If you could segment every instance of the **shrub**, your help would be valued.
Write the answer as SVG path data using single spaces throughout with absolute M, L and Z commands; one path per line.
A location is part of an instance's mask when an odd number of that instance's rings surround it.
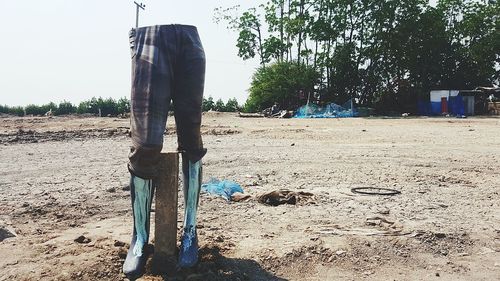
M 283 108 L 295 108 L 299 106 L 301 98 L 300 93 L 314 92 L 314 86 L 318 83 L 320 75 L 313 67 L 298 64 L 294 62 L 279 62 L 265 67 L 260 67 L 253 76 L 250 89 L 250 94 L 243 109 L 246 112 L 256 112 L 272 106 L 276 102 Z
M 16 106 L 12 107 L 8 107 L 8 114 L 20 116 L 24 116 L 25 114 L 24 108 L 20 106 Z
M 210 96 L 209 95 L 208 99 L 203 98 L 202 105 L 202 111 L 206 112 L 207 111 L 214 110 L 215 106 L 215 104 L 212 97 Z
M 225 105 L 223 101 L 219 98 L 216 102 L 214 108 L 214 110 L 220 112 L 224 112 L 225 110 Z
M 70 102 L 64 101 L 62 102 L 60 102 L 58 107 L 55 113 L 55 115 L 63 115 L 72 114 L 76 112 L 76 107 L 72 104 Z
M 225 106 L 225 111 L 228 112 L 236 112 L 240 110 L 240 108 L 236 99 L 237 98 L 231 98 L 233 99 L 228 99 L 228 100 Z

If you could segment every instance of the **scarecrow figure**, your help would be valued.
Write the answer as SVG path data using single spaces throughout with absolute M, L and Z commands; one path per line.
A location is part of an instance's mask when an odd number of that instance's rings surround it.
M 156 182 L 158 165 L 169 110 L 173 107 L 178 139 L 178 149 L 182 156 L 183 185 L 185 209 L 183 231 L 179 256 L 179 266 L 184 267 L 191 267 L 196 264 L 198 257 L 198 245 L 196 229 L 196 217 L 202 174 L 202 157 L 206 154 L 200 133 L 205 70 L 205 55 L 196 26 L 176 25 L 149 26 L 132 29 L 129 34 L 132 62 L 131 120 L 131 133 L 132 145 L 130 150 L 128 167 L 131 174 L 130 185 L 134 223 L 132 239 L 122 271 L 128 276 L 137 276 L 142 275 L 147 257 L 145 250 L 149 238 L 150 210 Z

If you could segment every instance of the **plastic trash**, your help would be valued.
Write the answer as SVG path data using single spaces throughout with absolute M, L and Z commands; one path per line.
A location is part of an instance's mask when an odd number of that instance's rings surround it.
M 341 106 L 337 104 L 333 103 L 328 104 L 322 107 L 315 104 L 308 104 L 298 108 L 293 118 L 336 118 L 355 117 L 359 115 L 354 107 L 352 99 L 349 99 L 345 104 Z
M 244 192 L 240 185 L 234 181 L 226 180 L 221 181 L 215 178 L 211 178 L 206 184 L 202 184 L 201 191 L 214 195 L 220 196 L 224 198 L 229 201 L 231 201 L 231 195 L 237 192 L 244 193 Z

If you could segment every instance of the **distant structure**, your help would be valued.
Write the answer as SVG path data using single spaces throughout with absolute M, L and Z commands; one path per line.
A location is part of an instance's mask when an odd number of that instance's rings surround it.
M 421 101 L 418 104 L 418 111 L 419 115 L 445 115 L 468 116 L 488 114 L 494 114 L 497 112 L 495 109 L 491 110 L 491 102 L 496 106 L 495 100 L 500 97 L 500 88 L 479 87 L 473 90 L 434 90 L 430 91 L 429 102 Z

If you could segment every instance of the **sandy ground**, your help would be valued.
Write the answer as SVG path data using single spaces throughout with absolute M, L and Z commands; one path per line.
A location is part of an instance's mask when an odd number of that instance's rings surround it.
M 267 206 L 254 199 L 246 202 L 231 202 L 206 194 L 202 194 L 199 218 L 201 262 L 194 270 L 172 271 L 162 276 L 154 276 L 149 270 L 142 280 L 500 280 L 500 118 L 417 118 L 397 119 L 369 118 L 300 120 L 296 119 L 242 119 L 233 114 L 204 114 L 203 128 L 204 140 L 209 152 L 204 159 L 204 179 L 212 177 L 237 181 L 252 196 L 279 189 L 310 192 L 315 195 L 294 205 Z M 0 280 L 122 280 L 121 267 L 132 227 L 126 164 L 128 148 L 128 120 L 115 118 L 33 117 L 33 118 L 0 118 L 0 241 Z M 351 192 L 352 187 L 382 187 L 399 190 L 401 194 L 393 196 L 362 195 Z M 170 132 L 165 136 L 165 152 L 176 149 L 175 132 L 169 119 Z

